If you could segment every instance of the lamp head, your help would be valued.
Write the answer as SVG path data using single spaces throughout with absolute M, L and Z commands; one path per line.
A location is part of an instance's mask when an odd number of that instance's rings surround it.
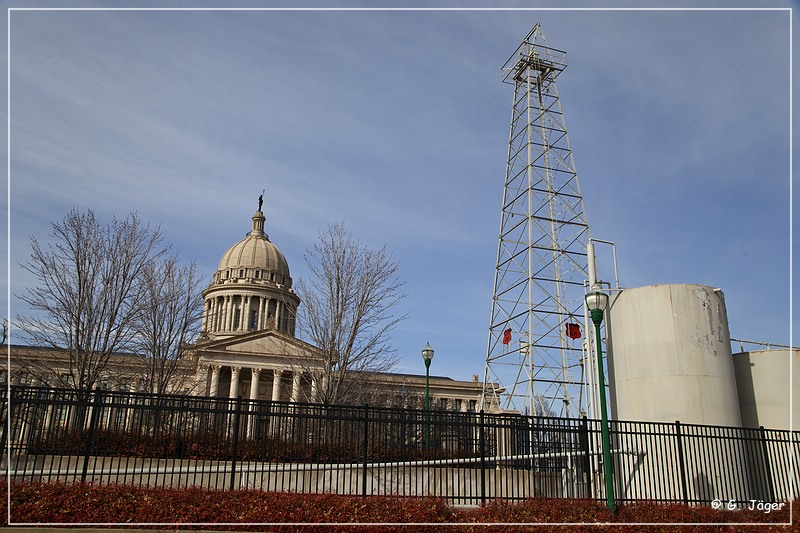
M 587 308 L 591 311 L 599 311 L 603 312 L 606 310 L 608 303 L 608 295 L 602 291 L 596 290 L 586 295 L 586 300 Z
M 599 328 L 604 316 L 604 312 L 608 305 L 608 295 L 599 290 L 594 290 L 594 291 L 586 295 L 585 299 L 587 307 L 590 312 L 591 318 L 596 327 Z
M 434 355 L 434 351 L 429 344 L 426 341 L 426 345 L 422 351 L 422 356 L 428 365 L 432 359 Z

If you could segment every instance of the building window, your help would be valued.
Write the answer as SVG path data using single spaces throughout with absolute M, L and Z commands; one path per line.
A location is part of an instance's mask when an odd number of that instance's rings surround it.
M 457 399 L 453 400 L 453 410 L 457 411 L 461 411 L 462 405 L 462 400 L 460 399 Z
M 244 277 L 245 275 L 245 271 L 244 269 L 240 269 L 239 273 L 239 277 Z
M 258 314 L 256 310 L 251 310 L 250 319 L 250 323 L 249 327 L 251 330 L 255 330 L 257 326 L 257 322 Z
M 469 400 L 468 405 L 468 411 L 470 412 L 474 412 L 476 411 L 477 401 L 475 400 Z
M 260 271 L 258 270 L 256 270 L 254 274 L 254 278 L 256 279 L 260 279 Z
M 240 310 L 236 309 L 234 314 L 234 318 L 233 329 L 235 329 L 239 327 L 240 321 Z

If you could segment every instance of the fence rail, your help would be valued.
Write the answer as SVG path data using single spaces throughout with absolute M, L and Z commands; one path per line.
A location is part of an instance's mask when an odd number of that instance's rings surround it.
M 536 496 L 605 499 L 602 472 L 600 421 L 472 412 L 431 411 L 353 406 L 330 406 L 256 400 L 157 395 L 99 390 L 82 395 L 73 390 L 14 386 L 3 392 L 2 466 L 11 480 L 113 483 L 166 487 L 199 487 L 230 490 L 240 488 L 310 493 L 323 492 L 365 495 L 438 496 L 460 504 L 480 504 L 495 498 L 518 500 Z M 800 432 L 644 422 L 610 422 L 615 494 L 618 501 L 655 500 L 665 502 L 704 503 L 714 499 L 780 501 L 793 495 L 790 464 L 800 464 L 796 443 Z

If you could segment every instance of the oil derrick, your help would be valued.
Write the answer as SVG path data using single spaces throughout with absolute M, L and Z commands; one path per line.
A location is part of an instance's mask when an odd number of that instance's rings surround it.
M 504 188 L 482 401 L 482 408 L 514 409 L 522 413 L 558 416 L 577 416 L 582 408 L 582 345 L 584 314 L 584 283 L 587 278 L 587 248 L 589 230 L 555 80 L 567 65 L 567 53 L 548 47 L 538 22 L 502 68 L 502 81 L 514 85 L 514 94 Z

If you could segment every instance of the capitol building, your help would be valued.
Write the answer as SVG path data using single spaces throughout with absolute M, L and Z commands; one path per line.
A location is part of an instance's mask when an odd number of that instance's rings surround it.
M 297 311 L 302 302 L 292 288 L 289 262 L 265 232 L 265 217 L 260 207 L 252 216 L 250 230 L 245 237 L 224 252 L 211 282 L 202 292 L 203 308 L 200 338 L 186 353 L 172 380 L 171 393 L 200 396 L 317 403 L 320 399 L 317 392 L 324 375 L 322 354 L 316 347 L 295 337 Z M 425 375 L 374 372 L 358 374 L 361 390 L 368 392 L 369 404 L 402 407 L 419 407 L 425 392 Z M 10 370 L 11 384 L 54 386 L 37 368 L 60 369 L 69 372 L 66 356 L 50 348 L 11 345 Z M 476 411 L 483 386 L 475 375 L 472 381 L 460 381 L 444 377 L 430 376 L 431 408 L 458 411 Z M 146 375 L 141 367 L 142 358 L 135 354 L 114 354 L 99 383 L 105 389 L 135 391 L 144 390 Z

